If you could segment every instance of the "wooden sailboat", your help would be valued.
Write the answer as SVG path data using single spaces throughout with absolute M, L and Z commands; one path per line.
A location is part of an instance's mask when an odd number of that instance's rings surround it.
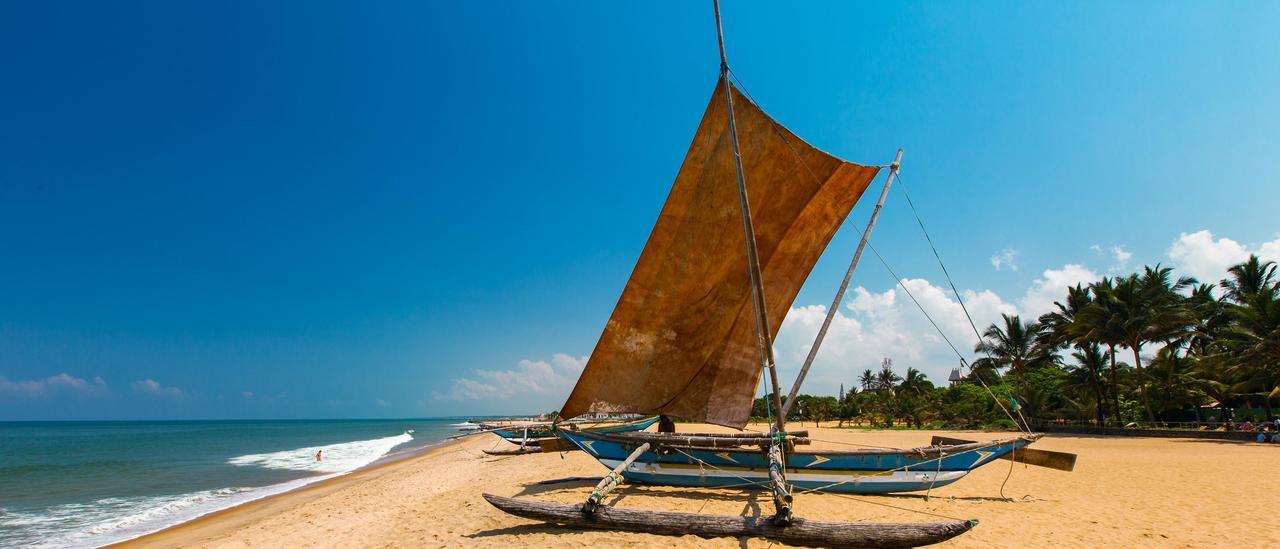
M 894 547 L 933 544 L 969 531 L 977 522 L 957 520 L 909 524 L 823 522 L 793 517 L 792 490 L 874 493 L 927 489 L 956 481 L 973 468 L 1020 451 L 1039 437 L 1030 433 L 991 442 L 967 442 L 898 450 L 804 452 L 795 447 L 810 442 L 804 433 L 788 432 L 771 345 L 784 317 L 820 255 L 871 182 L 884 167 L 890 170 L 872 224 L 897 169 L 902 153 L 888 166 L 867 166 L 846 162 L 810 146 L 767 115 L 733 84 L 725 54 L 718 2 L 714 2 L 721 61 L 720 77 L 667 200 L 615 310 L 559 417 L 570 418 L 589 413 L 661 414 L 741 429 L 746 425 L 761 375 L 769 374 L 770 432 L 733 434 L 599 433 L 557 428 L 559 436 L 612 469 L 581 506 L 484 495 L 491 504 L 514 515 L 570 526 L 700 536 L 758 536 L 797 545 Z M 613 509 L 602 502 L 623 480 L 695 487 L 759 487 L 771 491 L 775 514 L 766 518 Z M 870 231 L 869 225 L 835 301 L 839 304 Z M 793 397 L 812 361 L 812 353 L 792 391 Z M 824 324 L 813 353 L 827 330 Z

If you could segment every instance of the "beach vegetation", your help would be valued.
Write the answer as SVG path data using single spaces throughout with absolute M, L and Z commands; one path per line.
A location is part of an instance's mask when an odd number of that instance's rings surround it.
M 1053 311 L 1032 320 L 1007 314 L 985 328 L 962 380 L 945 387 L 938 386 L 916 367 L 896 368 L 891 359 L 882 359 L 878 368 L 864 368 L 838 397 L 799 395 L 789 420 L 803 422 L 837 421 L 838 426 L 873 428 L 1013 428 L 1009 414 L 1032 423 L 1069 422 L 1111 427 L 1193 425 L 1209 428 L 1231 420 L 1272 418 L 1280 401 L 1280 275 L 1276 263 L 1253 257 L 1228 269 L 1217 283 L 1176 275 L 1173 269 L 1157 264 L 1133 273 L 1064 288 L 1063 300 L 1055 302 Z M 757 398 L 752 415 L 762 419 L 769 416 L 768 403 Z

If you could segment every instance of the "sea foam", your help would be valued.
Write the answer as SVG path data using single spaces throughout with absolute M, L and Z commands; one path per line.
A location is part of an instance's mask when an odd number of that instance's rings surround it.
M 249 488 L 228 488 L 162 496 L 123 498 L 106 498 L 87 503 L 63 504 L 35 513 L 8 511 L 0 514 L 0 530 L 12 528 L 16 536 L 6 538 L 1 545 L 36 547 L 97 547 L 130 539 L 198 518 L 206 514 L 295 489 L 325 479 L 336 477 L 372 463 L 397 446 L 414 439 L 409 432 L 390 437 L 240 456 L 227 460 L 232 465 L 314 472 L 318 474 L 268 486 Z M 317 462 L 314 455 L 321 450 L 323 461 Z
M 348 472 L 372 463 L 398 445 L 411 441 L 413 437 L 406 431 L 400 435 L 375 439 L 301 448 L 276 452 L 238 456 L 228 460 L 229 464 L 240 466 L 258 466 L 273 469 L 329 473 Z M 318 451 L 322 459 L 316 460 Z

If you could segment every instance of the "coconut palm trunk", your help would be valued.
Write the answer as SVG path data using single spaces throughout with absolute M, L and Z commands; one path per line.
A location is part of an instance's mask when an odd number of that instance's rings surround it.
M 1106 404 L 1103 386 L 1104 382 L 1101 378 L 1101 372 L 1094 372 L 1094 387 L 1096 406 L 1096 415 L 1099 428 L 1104 425 L 1105 414 L 1104 409 Z
M 1113 418 L 1118 426 L 1121 424 L 1121 411 L 1118 388 L 1118 378 L 1115 354 L 1115 344 L 1109 344 L 1110 354 L 1110 362 L 1111 382 L 1113 405 Z
M 1131 347 L 1133 352 L 1135 361 L 1135 372 L 1137 373 L 1140 396 L 1149 422 L 1155 424 L 1155 416 L 1151 407 L 1146 379 L 1143 373 L 1140 355 L 1141 345 L 1135 345 Z

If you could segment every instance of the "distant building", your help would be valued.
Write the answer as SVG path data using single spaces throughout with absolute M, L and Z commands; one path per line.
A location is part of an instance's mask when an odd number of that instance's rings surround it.
M 968 381 L 966 377 L 962 375 L 959 368 L 953 368 L 948 378 L 950 386 L 954 386 L 960 384 L 966 383 Z

